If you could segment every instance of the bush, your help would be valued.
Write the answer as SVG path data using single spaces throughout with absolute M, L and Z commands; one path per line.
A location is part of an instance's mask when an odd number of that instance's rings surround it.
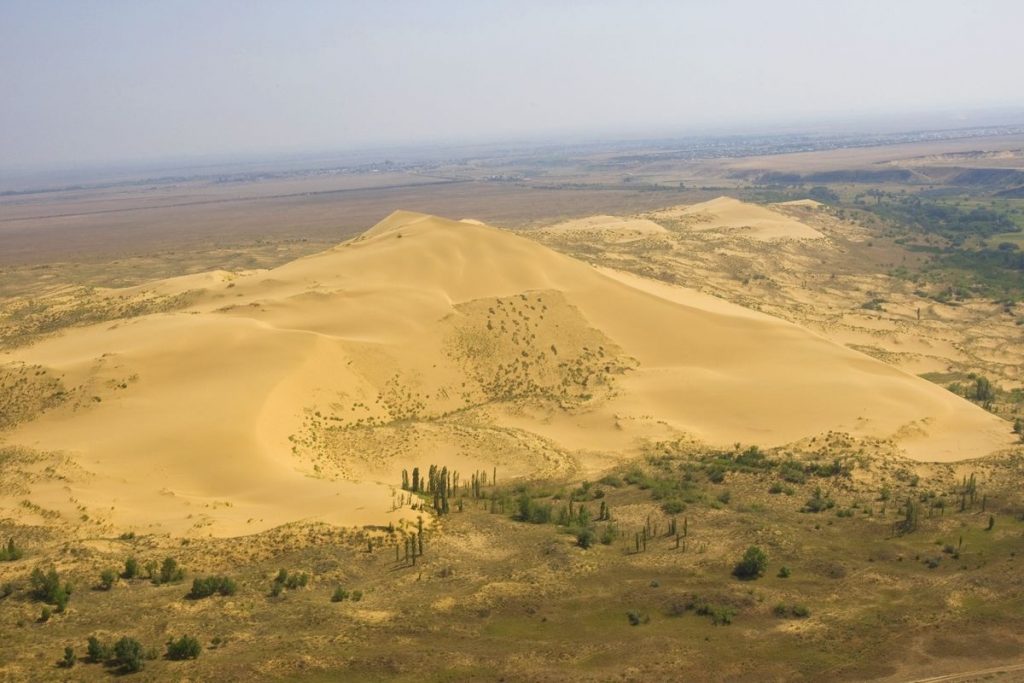
M 613 543 L 616 536 L 616 530 L 613 524 L 608 523 L 601 532 L 600 541 L 603 545 L 609 545 Z
M 168 659 L 175 660 L 179 660 L 194 659 L 198 657 L 201 651 L 201 646 L 198 640 L 188 635 L 183 635 L 178 640 L 170 639 L 166 646 L 166 655 Z
M 801 510 L 803 512 L 818 513 L 834 507 L 834 502 L 822 492 L 822 488 L 816 487 L 813 497 L 809 499 Z
M 746 551 L 743 557 L 736 565 L 733 570 L 733 575 L 742 580 L 748 580 L 755 579 L 763 573 L 767 565 L 767 556 L 761 549 L 755 546 L 750 546 Z
M 100 573 L 100 579 L 99 588 L 106 591 L 112 588 L 117 579 L 117 574 L 115 570 L 107 568 Z
M 109 644 L 102 643 L 99 639 L 94 636 L 89 636 L 87 643 L 87 655 L 90 661 L 94 663 L 100 663 L 109 659 L 112 654 L 112 649 Z
M 192 599 L 198 599 L 208 597 L 218 593 L 225 596 L 235 595 L 237 589 L 237 585 L 235 581 L 229 577 L 218 575 L 206 577 L 198 577 L 194 579 L 192 587 L 188 597 Z
M 70 584 L 61 585 L 59 576 L 53 566 L 45 573 L 37 566 L 30 575 L 31 593 L 34 598 L 47 603 L 56 605 L 58 612 L 63 612 L 68 602 L 71 592 Z
M 782 578 L 789 578 L 791 574 L 790 569 L 786 566 L 782 566 L 779 570 L 777 577 Z
M 588 549 L 593 545 L 596 540 L 596 535 L 592 529 L 584 528 L 577 532 L 576 537 L 577 545 L 584 549 Z
M 787 605 L 784 603 L 778 603 L 773 609 L 774 615 L 779 618 L 806 618 L 810 616 L 810 611 L 805 605 L 799 604 Z
M 71 646 L 66 646 L 64 650 L 64 655 L 58 664 L 62 668 L 72 668 L 75 664 L 77 660 L 74 650 Z
M 724 504 L 729 504 L 731 500 L 731 492 L 727 490 L 720 493 L 717 497 L 718 501 Z
M 665 513 L 670 515 L 679 514 L 686 510 L 686 505 L 683 501 L 676 499 L 665 501 L 661 506 L 661 508 Z
M 135 672 L 140 671 L 143 667 L 143 658 L 144 654 L 142 646 L 137 640 L 127 637 L 123 637 L 114 645 L 114 663 L 127 672 Z
M 121 577 L 127 580 L 138 577 L 140 573 L 140 568 L 137 560 L 133 557 L 128 557 L 125 561 L 125 567 Z
M 177 562 L 174 558 L 168 557 L 163 562 L 160 568 L 156 583 L 160 584 L 181 581 L 184 577 L 184 570 L 178 566 Z
M 17 546 L 13 538 L 10 538 L 6 546 L 0 548 L 0 561 L 13 561 L 21 559 L 23 556 L 23 550 Z
M 717 606 L 706 603 L 702 603 L 696 607 L 696 614 L 710 617 L 713 625 L 726 625 L 731 624 L 732 619 L 735 615 L 735 610 L 722 606 Z
M 352 592 L 351 599 L 354 602 L 358 602 L 362 600 L 363 594 L 361 590 L 356 590 Z
M 634 626 L 649 623 L 650 619 L 649 616 L 638 611 L 630 611 L 626 613 L 630 624 Z
M 39 620 L 40 623 L 44 623 L 48 622 L 51 617 L 51 611 L 49 607 L 44 606 L 41 611 L 41 614 Z
M 349 592 L 341 586 L 337 586 L 335 590 L 331 597 L 331 602 L 341 602 L 349 598 Z

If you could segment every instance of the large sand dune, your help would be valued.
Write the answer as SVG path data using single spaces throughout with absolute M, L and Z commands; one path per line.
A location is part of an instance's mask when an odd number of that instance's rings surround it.
M 145 290 L 165 294 L 201 289 L 187 309 L 73 329 L 2 357 L 3 362 L 38 365 L 69 390 L 65 402 L 0 434 L 6 444 L 68 455 L 75 466 L 65 480 L 40 478 L 28 491 L 4 497 L 4 507 L 23 499 L 66 516 L 86 514 L 111 527 L 222 535 L 249 533 L 303 517 L 343 524 L 382 523 L 409 510 L 392 511 L 393 484 L 402 468 L 445 462 L 465 470 L 496 465 L 505 476 L 595 467 L 635 453 L 643 440 L 687 433 L 712 443 L 781 444 L 830 429 L 897 440 L 912 458 L 949 461 L 980 456 L 1011 442 L 1004 422 L 938 387 L 792 325 L 707 296 L 592 267 L 519 236 L 487 226 L 398 211 L 363 235 L 334 248 L 266 272 L 213 273 L 154 283 Z

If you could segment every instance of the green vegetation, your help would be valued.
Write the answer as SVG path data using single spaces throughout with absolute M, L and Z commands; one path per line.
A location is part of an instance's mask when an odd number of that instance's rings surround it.
M 162 563 L 158 574 L 154 575 L 155 564 L 150 569 L 149 573 L 154 583 L 159 584 L 178 582 L 184 579 L 184 571 L 173 557 L 168 557 Z
M 6 546 L 0 547 L 0 561 L 15 561 L 21 559 L 24 554 L 23 550 L 17 546 L 14 539 L 10 538 Z
M 140 574 L 140 568 L 137 560 L 133 557 L 128 557 L 125 561 L 124 571 L 122 573 L 121 577 L 127 580 L 137 578 Z
M 200 654 L 202 649 L 198 640 L 188 635 L 184 635 L 177 639 L 170 639 L 166 645 L 166 657 L 171 660 L 177 660 L 196 659 Z
M 733 575 L 742 580 L 749 580 L 758 578 L 763 574 L 767 566 L 767 557 L 763 550 L 755 546 L 750 546 L 745 552 L 742 558 L 735 566 L 733 570 Z
M 111 589 L 117 580 L 118 576 L 116 570 L 107 568 L 109 569 L 103 569 L 100 575 L 100 579 L 98 588 L 105 591 Z
M 237 591 L 237 583 L 232 579 L 222 575 L 214 575 L 216 576 L 200 577 L 195 578 L 188 596 L 191 599 L 199 599 L 211 596 L 215 594 L 226 596 L 234 595 Z
M 62 658 L 59 662 L 59 667 L 67 669 L 73 668 L 77 661 L 77 657 L 72 646 L 66 646 L 64 650 L 64 654 Z
M 66 609 L 72 590 L 71 584 L 66 583 L 62 585 L 56 569 L 52 567 L 45 572 L 37 566 L 30 575 L 31 595 L 37 600 L 56 606 L 58 612 L 62 612 Z

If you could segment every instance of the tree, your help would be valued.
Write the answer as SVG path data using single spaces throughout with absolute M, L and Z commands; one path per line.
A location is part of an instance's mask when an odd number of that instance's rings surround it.
M 59 575 L 52 566 L 45 574 L 38 566 L 30 575 L 30 582 L 32 589 L 32 596 L 36 599 L 47 603 L 56 605 L 58 612 L 63 612 L 68 602 L 71 592 L 70 584 L 61 585 Z
M 127 672 L 136 672 L 141 670 L 143 666 L 143 649 L 140 643 L 136 640 L 126 636 L 117 641 L 114 647 L 114 656 L 117 663 Z
M 978 376 L 975 381 L 974 393 L 974 397 L 977 401 L 986 402 L 991 401 L 994 397 L 994 390 L 989 379 L 983 376 Z
M 105 661 L 111 657 L 111 649 L 109 645 L 102 643 L 99 639 L 94 636 L 89 636 L 87 643 L 87 655 L 90 661 L 94 663 L 100 663 Z
M 187 635 L 183 635 L 178 640 L 170 639 L 166 646 L 166 655 L 168 659 L 177 660 L 196 659 L 199 655 L 201 651 L 201 645 L 197 639 Z
M 733 570 L 733 575 L 743 580 L 748 580 L 755 579 L 764 573 L 767 565 L 767 556 L 761 549 L 756 546 L 750 546 L 746 551 L 741 559 L 735 566 Z
M 180 581 L 184 578 L 184 570 L 178 566 L 177 562 L 174 558 L 168 557 L 163 562 L 160 568 L 159 579 L 156 583 L 166 583 Z
M 127 580 L 135 578 L 139 576 L 140 570 L 138 562 L 135 558 L 130 556 L 125 560 L 125 567 L 121 577 Z

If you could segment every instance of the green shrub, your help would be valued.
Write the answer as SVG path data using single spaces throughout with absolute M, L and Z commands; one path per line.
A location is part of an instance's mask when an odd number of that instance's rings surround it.
M 763 573 L 767 565 L 767 556 L 761 549 L 755 546 L 750 546 L 745 552 L 743 557 L 735 566 L 733 570 L 733 575 L 743 580 L 748 580 L 755 579 Z
M 74 650 L 71 646 L 66 646 L 64 650 L 64 655 L 58 664 L 62 668 L 71 668 L 76 664 L 77 660 Z
M 735 614 L 735 610 L 724 606 L 716 606 L 705 602 L 700 604 L 695 608 L 698 615 L 710 617 L 713 625 L 730 625 Z
M 237 585 L 235 581 L 228 577 L 220 575 L 205 577 L 198 577 L 194 579 L 192 587 L 188 597 L 192 599 L 198 599 L 208 597 L 218 593 L 225 596 L 235 595 L 237 589 Z
M 178 640 L 170 639 L 166 646 L 166 655 L 168 659 L 177 660 L 196 659 L 199 655 L 201 651 L 201 645 L 197 639 L 187 635 L 183 635 Z
M 184 577 L 184 570 L 178 564 L 174 558 L 168 557 L 163 562 L 160 567 L 159 574 L 156 580 L 158 584 L 181 581 Z
M 106 591 L 112 588 L 117 579 L 117 574 L 115 570 L 107 568 L 100 573 L 100 579 L 99 588 Z
M 341 602 L 349 598 L 349 592 L 341 586 L 337 586 L 334 592 L 331 597 L 331 602 Z
M 21 559 L 23 556 L 23 550 L 17 546 L 13 538 L 10 538 L 6 546 L 0 547 L 0 561 L 15 561 Z
M 578 546 L 584 549 L 588 549 L 593 545 L 596 540 L 596 534 L 589 528 L 582 528 L 576 534 L 576 541 Z
M 780 578 L 789 578 L 791 574 L 790 569 L 784 565 L 779 570 L 777 576 Z
M 678 499 L 672 499 L 662 503 L 661 508 L 665 513 L 670 515 L 679 514 L 686 510 L 686 504 L 682 501 Z
M 30 575 L 31 593 L 35 599 L 57 606 L 57 612 L 63 612 L 68 602 L 71 592 L 70 584 L 61 585 L 59 576 L 53 566 L 45 573 L 37 566 Z
M 361 590 L 356 590 L 352 592 L 351 599 L 354 602 L 358 602 L 362 600 L 363 594 Z
M 114 663 L 122 668 L 125 672 L 135 672 L 140 671 L 143 667 L 143 656 L 144 654 L 142 646 L 137 640 L 126 636 L 117 641 L 113 649 L 114 659 Z
M 128 557 L 125 561 L 125 567 L 122 576 L 124 579 L 129 580 L 138 577 L 140 573 L 140 569 L 138 561 L 133 557 Z
M 87 643 L 87 655 L 90 661 L 94 663 L 100 663 L 109 659 L 112 654 L 112 647 L 108 644 L 102 643 L 99 639 L 94 636 L 89 636 Z

